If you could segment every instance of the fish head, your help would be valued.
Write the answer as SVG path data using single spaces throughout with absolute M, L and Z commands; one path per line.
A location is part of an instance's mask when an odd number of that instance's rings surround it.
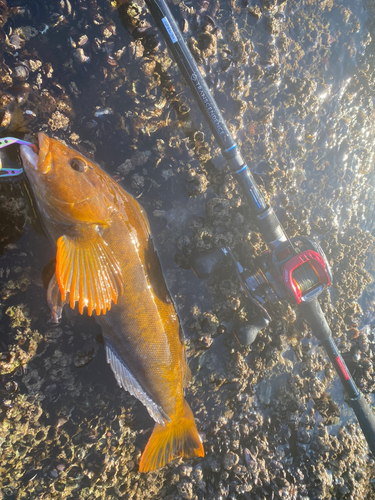
M 114 205 L 114 195 L 111 191 L 109 177 L 103 170 L 80 153 L 68 147 L 59 141 L 49 137 L 40 131 L 38 137 L 38 144 L 39 150 L 36 154 L 30 146 L 24 145 L 20 147 L 21 158 L 25 172 L 29 180 L 42 216 L 49 218 L 62 223 L 105 224 L 109 221 Z

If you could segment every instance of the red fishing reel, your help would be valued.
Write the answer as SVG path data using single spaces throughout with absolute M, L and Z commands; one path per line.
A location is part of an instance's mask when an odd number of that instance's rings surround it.
M 308 302 L 321 293 L 323 289 L 331 284 L 332 276 L 328 262 L 322 248 L 314 240 L 304 237 L 296 237 L 280 245 L 272 254 L 272 264 L 277 271 L 289 295 L 293 297 L 297 305 L 303 302 Z
M 225 260 L 231 259 L 235 266 L 237 276 L 246 294 L 252 302 L 259 315 L 259 321 L 257 321 L 257 328 L 243 327 L 243 343 L 248 344 L 254 340 L 258 331 L 267 325 L 271 319 L 267 309 L 280 301 L 284 302 L 291 298 L 295 305 L 309 302 L 319 295 L 333 281 L 329 265 L 325 255 L 318 243 L 311 239 L 304 237 L 297 237 L 281 243 L 273 252 L 266 252 L 254 260 L 256 271 L 252 272 L 244 268 L 234 255 L 230 248 L 217 249 L 211 253 L 196 255 L 190 261 L 193 271 L 201 278 L 206 278 L 213 272 L 221 267 Z
M 297 237 L 280 244 L 272 253 L 266 252 L 256 260 L 257 269 L 256 273 L 250 273 L 246 270 L 239 268 L 237 263 L 238 276 L 244 289 L 250 297 L 263 307 L 287 299 L 288 297 L 292 298 L 294 303 L 298 305 L 302 302 L 308 302 L 321 293 L 325 287 L 330 285 L 332 277 L 329 265 L 325 255 L 318 243 L 311 239 L 304 237 Z

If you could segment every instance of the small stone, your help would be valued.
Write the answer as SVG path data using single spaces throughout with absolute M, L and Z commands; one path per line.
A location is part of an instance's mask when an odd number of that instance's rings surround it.
M 139 189 L 143 188 L 145 183 L 145 177 L 138 174 L 134 174 L 132 177 L 132 180 L 131 185 L 133 189 Z
M 309 433 L 306 429 L 305 427 L 301 427 L 298 429 L 297 436 L 297 440 L 301 443 L 306 444 L 310 442 L 311 437 Z
M 55 327 L 57 328 L 51 328 L 46 331 L 44 336 L 46 341 L 52 343 L 56 342 L 61 336 L 62 334 L 62 329 L 59 327 Z
M 132 160 L 130 159 L 128 159 L 123 163 L 117 167 L 117 171 L 122 175 L 127 175 L 130 171 L 134 170 L 135 166 L 132 162 Z
M 239 461 L 239 456 L 236 454 L 230 451 L 225 454 L 223 461 L 223 465 L 224 469 L 229 470 L 231 470 Z
M 208 462 L 210 467 L 213 473 L 214 472 L 219 472 L 221 469 L 221 467 L 217 459 L 216 460 L 213 456 L 209 456 L 208 458 Z
M 68 420 L 66 418 L 62 417 L 61 417 L 57 420 L 56 424 L 56 428 L 62 427 Z
M 177 486 L 180 497 L 184 499 L 191 500 L 193 497 L 193 486 L 191 482 L 187 480 L 184 480 L 177 485 Z
M 73 55 L 74 59 L 80 63 L 85 63 L 90 61 L 90 57 L 85 55 L 84 51 L 81 47 L 79 48 L 78 48 L 73 51 Z
M 50 470 L 49 474 L 51 478 L 55 479 L 57 478 L 59 473 L 58 472 L 56 469 L 51 469 L 53 470 Z
M 192 472 L 192 474 L 193 478 L 197 481 L 199 481 L 203 479 L 203 472 L 201 464 L 198 464 L 194 469 Z
M 180 468 L 180 474 L 181 476 L 190 477 L 191 474 L 193 469 L 190 465 L 182 465 Z
M 150 151 L 146 151 L 142 152 L 140 151 L 136 153 L 135 153 L 131 159 L 131 161 L 134 166 L 135 167 L 139 166 L 143 166 L 148 160 L 151 155 L 151 153 Z

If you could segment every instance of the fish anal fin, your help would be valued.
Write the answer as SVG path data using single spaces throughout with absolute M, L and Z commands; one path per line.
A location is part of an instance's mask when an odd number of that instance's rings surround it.
M 180 457 L 186 458 L 195 456 L 200 457 L 204 457 L 204 451 L 202 443 L 197 430 L 193 414 L 188 404 L 185 399 L 182 415 L 163 425 L 156 423 L 151 436 L 142 455 L 139 468 L 140 472 L 148 472 L 164 466 L 175 458 Z
M 57 242 L 56 267 L 56 275 L 63 302 L 68 294 L 71 308 L 75 307 L 77 301 L 80 314 L 87 307 L 89 316 L 94 309 L 97 315 L 106 313 L 111 307 L 111 301 L 117 303 L 118 298 L 123 292 L 123 278 L 120 266 L 113 253 L 101 236 L 93 229 L 76 237 L 64 235 L 59 238 Z
M 121 387 L 137 398 L 141 403 L 145 405 L 151 417 L 157 422 L 161 424 L 170 420 L 169 418 L 160 406 L 156 403 L 151 398 L 142 387 L 128 368 L 123 360 L 120 358 L 110 342 L 105 338 L 105 342 L 107 361 L 111 367 L 119 386 Z

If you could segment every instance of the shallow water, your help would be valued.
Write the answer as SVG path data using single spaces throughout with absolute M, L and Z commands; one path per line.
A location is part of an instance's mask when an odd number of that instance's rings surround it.
M 367 457 L 366 444 L 355 425 L 339 429 L 351 417 L 325 356 L 298 316 L 285 307 L 276 310 L 273 321 L 250 348 L 239 347 L 229 328 L 238 317 L 251 319 L 253 312 L 229 265 L 207 281 L 200 281 L 187 266 L 189 253 L 213 248 L 220 242 L 228 243 L 247 267 L 253 266 L 253 257 L 265 251 L 235 183 L 227 173 L 217 147 L 144 7 L 123 3 L 118 11 L 106 1 L 8 2 L 8 17 L 1 30 L 1 102 L 15 119 L 17 113 L 12 102 L 18 101 L 29 132 L 43 131 L 66 142 L 97 161 L 140 201 L 147 211 L 164 274 L 183 325 L 193 377 L 187 394 L 204 439 L 206 458 L 181 464 L 177 462 L 154 474 L 139 475 L 137 463 L 154 423 L 140 403 L 118 388 L 107 364 L 98 328 L 92 321 L 69 314 L 57 328 L 51 324 L 40 275 L 53 253 L 41 231 L 22 180 L 0 184 L 0 349 L 4 352 L 1 367 L 0 494 L 4 499 L 221 498 L 373 498 L 373 460 Z M 173 14 L 185 30 L 185 35 L 227 120 L 265 195 L 269 197 L 289 236 L 310 234 L 319 240 L 332 266 L 335 286 L 321 300 L 343 355 L 359 387 L 367 394 L 373 391 L 374 338 L 370 327 L 357 331 L 373 322 L 374 303 L 371 285 L 374 214 L 373 60 L 372 19 L 367 4 L 361 1 L 269 1 L 254 2 L 187 2 L 173 7 Z M 10 135 L 6 112 L 2 118 L 2 135 Z M 15 147 L 2 162 L 18 159 Z M 367 285 L 361 303 L 363 314 L 355 304 Z

